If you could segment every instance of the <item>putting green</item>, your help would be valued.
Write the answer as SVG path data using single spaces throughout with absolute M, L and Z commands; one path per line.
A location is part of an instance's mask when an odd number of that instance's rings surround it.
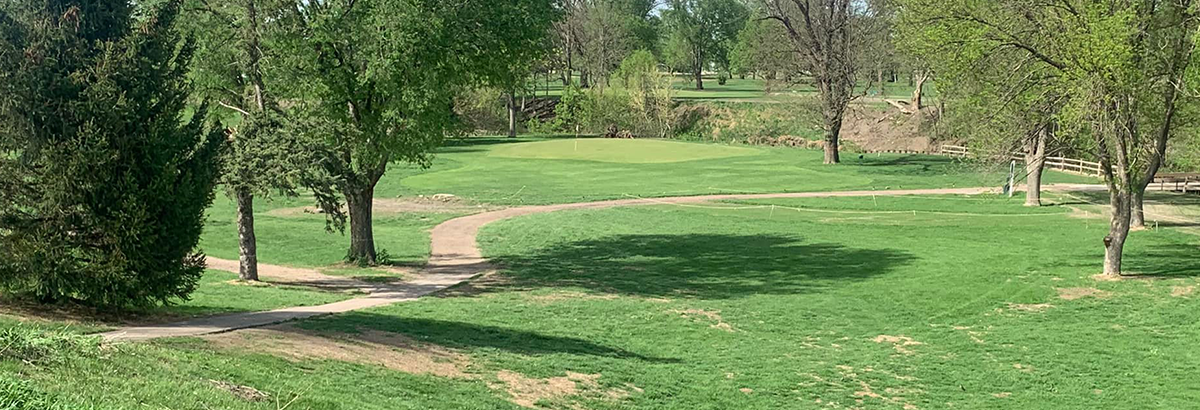
M 576 160 L 621 163 L 666 163 L 718 158 L 758 155 L 764 151 L 751 148 L 655 140 L 601 139 L 568 139 L 507 145 L 492 150 L 488 155 L 492 157 L 533 159 L 553 159 Z

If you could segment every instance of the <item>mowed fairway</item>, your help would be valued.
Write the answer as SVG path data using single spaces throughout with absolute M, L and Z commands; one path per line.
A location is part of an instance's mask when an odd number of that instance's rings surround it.
M 643 140 L 634 142 L 624 140 L 587 138 L 589 139 L 564 139 L 524 144 L 515 144 L 502 146 L 491 151 L 488 156 L 494 157 L 524 159 L 558 159 L 641 164 L 678 162 L 755 155 L 761 154 L 761 151 L 751 148 L 689 143 L 661 140 Z
M 276 329 L 128 346 L 28 375 L 40 384 L 78 403 L 100 403 L 120 408 L 161 405 L 177 409 L 227 408 L 266 409 L 275 405 L 243 401 L 206 381 L 219 380 L 258 388 L 310 409 L 471 408 L 517 408 L 517 404 L 557 409 L 998 408 L 1055 409 L 1126 408 L 1188 408 L 1194 393 L 1177 387 L 1195 382 L 1198 299 L 1195 294 L 1198 238 L 1169 229 L 1136 233 L 1129 252 L 1131 270 L 1156 275 L 1159 280 L 1095 281 L 1105 220 L 1073 217 L 1068 205 L 1029 210 L 1016 198 L 952 196 L 745 201 L 700 207 L 658 206 L 558 212 L 503 221 L 485 228 L 480 239 L 486 254 L 506 267 L 499 273 L 421 301 L 307 321 Z
M 1125 266 L 1145 279 L 1097 282 L 1107 221 L 1081 196 L 1050 195 L 1046 208 L 1024 208 L 1022 198 L 991 195 L 769 199 L 563 211 L 522 216 L 484 226 L 478 238 L 482 252 L 498 266 L 498 271 L 418 301 L 230 333 L 117 345 L 94 350 L 59 347 L 53 360 L 27 364 L 0 354 L 0 392 L 15 389 L 5 379 L 25 379 L 23 389 L 54 398 L 63 408 L 278 409 L 860 409 L 1019 408 L 1025 409 L 1188 408 L 1196 397 L 1187 387 L 1197 383 L 1200 294 L 1199 236 L 1172 227 L 1133 233 Z M 820 152 L 651 141 L 478 139 L 445 149 L 429 170 L 400 169 L 385 177 L 376 229 L 382 246 L 409 264 L 428 259 L 430 227 L 477 207 L 710 193 L 812 191 L 996 185 L 1000 175 L 942 158 L 923 156 L 851 156 L 840 166 L 820 166 Z M 346 238 L 324 232 L 324 216 L 301 211 L 305 198 L 274 201 L 259 211 L 260 251 L 270 263 L 360 274 L 336 263 Z M 193 299 L 170 312 L 187 315 L 330 302 L 354 295 L 282 286 L 263 288 L 235 284 L 230 273 L 210 272 Z M 231 226 L 212 222 L 203 240 L 215 256 L 236 256 Z M 96 332 L 95 327 L 17 324 L 0 315 L 0 327 L 73 334 Z M 1195 197 L 1169 195 L 1153 199 L 1178 205 L 1178 217 L 1200 214 Z M 444 210 L 430 209 L 414 195 L 457 194 Z M 210 212 L 210 222 L 232 219 L 232 207 L 221 201 Z M 1051 173 L 1050 181 L 1087 182 L 1086 178 Z M 577 141 L 588 155 L 575 155 Z
M 396 166 L 382 179 L 376 191 L 377 198 L 449 193 L 475 203 L 511 205 L 565 203 L 612 199 L 730 193 L 796 192 L 871 189 L 899 189 L 953 187 L 1002 186 L 1006 177 L 1007 167 L 982 168 L 941 157 L 913 155 L 844 153 L 844 163 L 835 167 L 823 166 L 821 151 L 789 148 L 770 148 L 647 140 L 565 139 L 537 140 L 533 139 L 471 138 L 442 149 L 430 169 Z M 1096 182 L 1092 179 L 1049 172 L 1047 182 Z

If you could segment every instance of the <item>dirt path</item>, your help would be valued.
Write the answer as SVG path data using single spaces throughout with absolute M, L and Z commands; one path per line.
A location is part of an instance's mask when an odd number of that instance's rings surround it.
M 408 301 L 454 286 L 493 269 L 482 256 L 475 239 L 480 228 L 493 222 L 518 216 L 572 209 L 590 209 L 637 205 L 684 204 L 736 199 L 802 198 L 925 195 L 973 195 L 997 192 L 996 188 L 949 188 L 943 189 L 820 192 L 759 194 L 735 194 L 658 198 L 640 198 L 581 203 L 517 207 L 481 213 L 449 220 L 435 227 L 431 233 L 431 255 L 427 266 L 399 283 L 376 285 L 322 274 L 313 270 L 266 265 L 260 265 L 260 276 L 293 283 L 330 281 L 363 290 L 368 296 L 319 306 L 299 307 L 215 316 L 162 325 L 131 327 L 101 334 L 106 341 L 135 341 L 166 337 L 195 336 L 258 327 L 311 317 L 332 314 Z M 1083 185 L 1049 185 L 1043 190 L 1073 191 L 1105 189 L 1101 186 Z M 236 271 L 236 262 L 214 259 L 209 261 L 215 269 Z

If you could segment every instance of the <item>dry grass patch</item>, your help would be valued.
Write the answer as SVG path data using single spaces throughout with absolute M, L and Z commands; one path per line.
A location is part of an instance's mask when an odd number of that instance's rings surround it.
M 700 309 L 688 309 L 684 310 L 673 310 L 672 312 L 694 321 L 705 321 L 712 322 L 709 327 L 729 332 L 735 332 L 736 330 L 733 326 L 725 322 L 721 316 L 719 311 L 711 311 Z
M 890 343 L 899 354 L 910 355 L 916 353 L 907 347 L 923 345 L 924 343 L 914 340 L 911 337 L 903 336 L 880 335 L 872 339 L 875 343 Z
M 1188 297 L 1194 293 L 1197 287 L 1193 285 L 1188 286 L 1173 286 L 1170 295 L 1173 297 Z
M 269 354 L 291 360 L 333 360 L 371 365 L 380 365 L 393 370 L 414 374 L 429 374 L 443 377 L 460 378 L 469 377 L 465 371 L 470 364 L 467 356 L 436 345 L 419 342 L 399 334 L 377 331 L 365 331 L 359 334 L 323 335 L 286 325 L 268 328 L 248 330 L 204 337 L 208 342 L 218 348 Z
M 1056 288 L 1059 294 L 1059 298 L 1066 300 L 1074 300 L 1089 297 L 1104 299 L 1112 296 L 1111 292 L 1101 290 L 1093 288 L 1077 287 L 1072 288 Z

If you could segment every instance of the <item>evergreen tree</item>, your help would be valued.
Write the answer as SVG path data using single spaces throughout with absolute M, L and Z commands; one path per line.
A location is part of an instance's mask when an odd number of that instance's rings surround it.
M 129 1 L 30 0 L 0 3 L 0 95 L 0 176 L 4 185 L 0 197 L 0 290 L 33 296 L 44 302 L 71 300 L 98 306 L 143 306 L 189 296 L 204 269 L 203 256 L 195 251 L 206 208 L 211 204 L 224 135 L 205 124 L 206 104 L 189 113 L 187 71 L 194 47 L 173 28 L 180 6 L 175 0 L 137 16 Z

